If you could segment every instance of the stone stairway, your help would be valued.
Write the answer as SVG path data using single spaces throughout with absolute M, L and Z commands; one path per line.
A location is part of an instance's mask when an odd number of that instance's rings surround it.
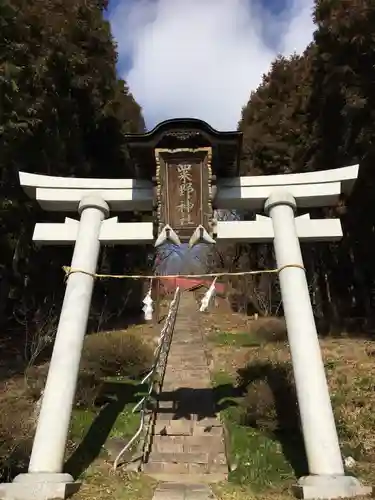
M 198 307 L 192 292 L 185 292 L 181 297 L 172 344 L 170 349 L 162 391 L 154 421 L 151 441 L 143 471 L 160 481 L 184 483 L 185 484 L 210 483 L 222 481 L 227 478 L 228 470 L 225 449 L 223 426 L 215 412 L 215 404 L 211 387 L 204 340 L 201 328 Z

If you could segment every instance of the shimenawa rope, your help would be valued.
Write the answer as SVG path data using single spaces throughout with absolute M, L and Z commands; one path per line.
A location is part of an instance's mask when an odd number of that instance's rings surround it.
M 65 273 L 65 280 L 72 274 L 79 273 L 88 275 L 95 279 L 143 279 L 150 280 L 161 279 L 159 280 L 182 278 L 217 278 L 227 276 L 244 276 L 264 274 L 277 274 L 286 268 L 298 268 L 306 271 L 302 265 L 296 264 L 287 264 L 279 268 L 271 269 L 236 272 L 220 272 L 216 273 L 194 274 L 163 275 L 116 275 L 92 273 L 81 269 L 77 269 L 67 266 L 63 266 L 63 270 Z

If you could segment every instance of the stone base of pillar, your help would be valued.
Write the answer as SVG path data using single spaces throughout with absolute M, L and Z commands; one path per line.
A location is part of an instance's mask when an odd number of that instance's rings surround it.
M 374 492 L 372 486 L 365 486 L 356 477 L 342 475 L 338 476 L 325 476 L 321 475 L 313 476 L 309 476 L 301 477 L 298 481 L 297 485 L 293 486 L 293 492 L 297 498 L 306 499 L 334 499 L 370 495 Z
M 69 474 L 63 473 L 29 473 L 18 475 L 12 483 L 4 483 L 0 485 L 0 498 L 4 500 L 64 500 L 78 491 L 80 487 L 80 483 L 74 481 L 73 477 Z

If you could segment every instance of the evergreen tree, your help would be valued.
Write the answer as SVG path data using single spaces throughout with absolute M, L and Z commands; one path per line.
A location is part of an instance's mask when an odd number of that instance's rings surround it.
M 375 99 L 372 89 L 375 76 L 375 36 L 372 29 L 375 18 L 375 5 L 369 0 L 317 0 L 314 16 L 316 26 L 313 42 L 303 55 L 277 59 L 259 87 L 251 96 L 243 111 L 239 127 L 244 132 L 244 149 L 241 168 L 243 174 L 272 174 L 318 170 L 360 163 L 360 175 L 353 194 L 349 200 L 342 200 L 334 210 L 325 210 L 317 215 L 341 216 L 344 230 L 344 240 L 338 244 L 310 246 L 304 255 L 310 271 L 310 280 L 314 285 L 314 296 L 319 298 L 316 310 L 322 316 L 330 318 L 331 327 L 341 328 L 341 318 L 350 315 L 372 318 L 374 309 L 375 269 L 371 251 L 375 246 L 375 207 L 373 201 L 375 178 L 373 165 L 375 129 L 374 125 Z
M 2 63 L 0 67 L 1 98 L 0 103 L 0 228 L 0 255 L 2 320 L 14 315 L 29 321 L 60 302 L 64 288 L 61 266 L 70 262 L 71 249 L 51 248 L 35 249 L 31 242 L 34 222 L 48 220 L 48 214 L 44 214 L 26 198 L 19 187 L 18 172 L 23 171 L 63 176 L 124 177 L 133 175 L 127 160 L 124 134 L 130 132 L 143 132 L 145 127 L 140 108 L 131 95 L 125 82 L 116 77 L 116 50 L 111 36 L 109 23 L 102 18 L 106 2 L 94 0 L 5 0 L 0 5 L 0 56 Z M 51 220 L 58 221 L 56 213 Z

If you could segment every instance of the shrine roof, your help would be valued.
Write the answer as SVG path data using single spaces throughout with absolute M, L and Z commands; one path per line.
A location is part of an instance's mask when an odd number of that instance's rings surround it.
M 156 167 L 154 150 L 157 148 L 170 149 L 212 147 L 212 173 L 218 177 L 236 177 L 239 173 L 239 162 L 242 143 L 242 133 L 235 131 L 226 131 L 222 132 L 214 129 L 207 123 L 201 120 L 193 118 L 177 118 L 161 122 L 150 131 L 142 134 L 129 134 L 125 136 L 134 170 L 138 178 L 151 179 L 155 174 Z

